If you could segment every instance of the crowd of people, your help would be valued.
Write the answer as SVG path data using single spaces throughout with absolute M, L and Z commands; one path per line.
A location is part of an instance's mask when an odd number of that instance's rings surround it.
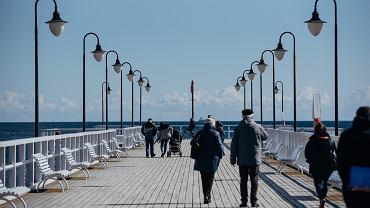
M 330 136 L 323 122 L 319 121 L 315 125 L 313 134 L 309 139 L 305 147 L 305 154 L 306 160 L 309 165 L 309 173 L 312 175 L 317 196 L 319 199 L 319 207 L 325 207 L 326 197 L 328 190 L 328 180 L 333 171 L 337 170 L 342 180 L 342 187 L 343 197 L 347 207 L 370 207 L 370 151 L 368 151 L 370 144 L 370 106 L 359 107 L 353 120 L 352 127 L 346 130 L 341 134 L 337 145 Z M 268 135 L 262 126 L 256 123 L 253 118 L 253 111 L 245 108 L 242 112 L 242 119 L 237 127 L 235 128 L 230 147 L 230 165 L 239 165 L 241 203 L 239 207 L 247 207 L 248 197 L 249 196 L 252 207 L 259 207 L 258 198 L 257 199 L 259 167 L 262 162 L 261 155 L 261 150 L 263 142 L 268 139 Z M 190 120 L 188 129 L 192 137 L 190 144 L 198 147 L 194 165 L 194 170 L 199 171 L 201 175 L 202 186 L 204 198 L 204 203 L 207 204 L 211 202 L 211 192 L 215 174 L 218 170 L 219 164 L 224 155 L 224 142 L 225 136 L 223 124 L 212 116 L 208 115 L 202 128 L 194 134 L 196 127 L 193 117 Z M 148 122 L 143 125 L 141 131 L 145 135 L 146 147 L 146 157 L 155 157 L 153 146 L 154 142 L 160 142 L 162 157 L 166 154 L 167 148 L 167 144 L 173 133 L 173 128 L 169 125 L 161 122 L 158 131 L 152 120 L 148 118 Z M 247 188 L 248 177 L 250 181 L 250 195 Z M 157 136 L 156 140 L 153 139 Z

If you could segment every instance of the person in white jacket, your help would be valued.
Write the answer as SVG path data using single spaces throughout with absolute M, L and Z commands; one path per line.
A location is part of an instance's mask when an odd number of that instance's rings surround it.
M 170 138 L 172 137 L 173 133 L 173 128 L 169 125 L 163 122 L 161 122 L 159 127 L 158 130 L 157 134 L 157 138 L 156 142 L 160 142 L 161 154 L 162 152 L 161 157 L 164 157 L 167 151 L 167 146 Z

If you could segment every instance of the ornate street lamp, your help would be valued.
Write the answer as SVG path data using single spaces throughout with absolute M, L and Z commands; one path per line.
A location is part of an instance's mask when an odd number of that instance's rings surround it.
M 120 77 L 121 80 L 120 85 L 121 83 L 120 88 L 121 86 L 120 102 L 120 128 L 123 128 L 123 85 L 122 87 L 123 79 L 123 70 L 121 70 Z M 125 64 L 129 65 L 130 69 L 130 71 L 132 71 L 132 67 L 130 63 L 129 62 L 126 62 L 122 63 L 122 66 L 126 65 Z
M 139 72 L 140 73 L 140 77 L 139 81 L 140 81 L 140 78 L 142 81 L 142 74 L 140 70 L 136 70 L 132 71 L 131 68 L 129 72 L 127 75 L 128 80 L 131 82 L 132 88 L 132 120 L 131 125 L 133 128 L 134 124 L 134 95 L 133 80 L 135 76 L 135 72 Z M 140 83 L 142 83 L 142 85 L 141 85 L 142 87 L 143 83 L 144 82 L 138 82 L 138 83 L 140 87 Z M 141 87 L 140 88 L 141 91 Z M 140 113 L 141 115 L 141 112 Z
M 113 52 L 114 53 L 116 54 L 116 60 L 114 65 L 112 65 L 114 69 L 115 72 L 118 73 L 121 71 L 122 65 L 119 60 L 118 53 L 116 51 L 112 50 L 111 50 L 107 52 L 106 57 L 105 67 L 106 69 L 106 81 L 108 84 L 108 65 L 107 63 L 108 55 Z M 107 92 L 105 96 L 106 98 L 106 130 L 108 130 L 108 94 Z M 106 85 L 106 91 L 108 91 L 108 85 Z
M 34 35 L 35 43 L 35 137 L 39 137 L 39 97 L 38 76 L 38 34 L 37 13 L 37 7 L 39 0 L 36 0 L 35 5 L 35 31 Z M 57 5 L 55 0 L 53 0 L 54 6 L 53 18 L 49 21 L 45 22 L 45 23 L 49 24 L 49 28 L 53 35 L 58 36 L 61 34 L 64 28 L 64 24 L 68 22 L 63 20 L 62 20 L 59 13 L 57 9 Z
M 100 62 L 103 59 L 105 51 L 103 50 L 102 49 L 99 42 L 99 38 L 95 33 L 91 32 L 85 35 L 83 39 L 83 132 L 85 132 L 86 128 L 86 121 L 85 100 L 85 65 L 86 67 L 85 60 L 85 40 L 88 35 L 93 35 L 96 37 L 97 41 L 96 49 L 90 53 L 93 53 L 93 55 L 96 61 Z
M 138 83 L 140 87 L 140 124 L 141 126 L 142 116 L 142 87 L 143 87 L 145 83 L 144 79 L 148 80 L 147 81 L 147 86 L 146 84 L 145 89 L 148 93 L 150 91 L 151 87 L 150 82 L 149 84 L 149 80 L 148 78 L 144 76 L 144 77 L 141 78 L 140 76 L 141 79 L 139 79 Z
M 338 40 L 337 33 L 338 35 L 337 28 L 337 5 L 336 0 L 333 0 L 334 4 L 334 13 L 335 17 L 334 24 L 334 40 L 335 44 L 334 49 L 335 55 L 335 64 L 334 73 L 335 87 L 334 85 L 335 91 L 335 135 L 338 136 L 339 132 L 339 126 L 338 105 L 338 45 Z M 320 32 L 324 23 L 327 23 L 319 18 L 319 14 L 317 11 L 317 6 L 318 0 L 315 1 L 314 9 L 311 20 L 305 21 L 305 23 L 308 23 L 308 28 L 311 34 L 315 36 L 317 36 Z
M 284 115 L 283 99 L 283 82 L 279 81 L 276 81 L 275 85 L 274 83 L 274 94 L 278 94 L 279 90 L 277 86 L 278 83 L 282 84 L 281 85 L 281 93 L 282 91 L 281 96 L 281 98 L 282 102 L 281 100 L 282 105 L 281 103 L 282 107 L 282 125 L 285 126 Z
M 109 84 L 110 83 L 104 82 L 102 84 L 102 92 L 101 90 L 102 94 L 102 125 L 104 125 L 104 84 L 107 85 L 108 85 L 106 92 L 107 95 L 110 95 L 112 91 Z
M 241 85 L 243 85 L 244 87 L 244 109 L 246 109 L 246 98 L 245 93 L 246 95 L 245 87 L 246 82 L 247 82 L 245 78 L 245 73 L 248 72 L 247 74 L 248 78 L 251 82 L 251 110 L 253 110 L 253 82 L 252 82 L 255 77 L 256 73 L 254 73 L 253 68 L 253 64 L 256 63 L 260 63 L 257 61 L 253 61 L 250 66 L 250 67 L 249 71 L 248 69 L 243 71 L 242 78 L 240 81 Z
M 241 81 L 239 81 L 242 77 L 243 76 L 239 76 L 237 79 L 236 84 L 234 86 L 235 90 L 238 91 L 240 90 L 241 85 L 238 83 Z
M 295 42 L 296 40 L 294 34 L 290 32 L 285 32 L 280 35 L 279 42 L 277 48 L 273 50 L 275 52 L 275 56 L 278 60 L 282 60 L 284 56 L 284 55 L 287 50 L 284 49 L 282 44 L 281 41 L 282 36 L 286 34 L 290 34 L 293 38 L 293 93 L 294 111 L 294 116 L 293 127 L 295 132 L 296 130 L 296 90 L 296 63 L 295 46 Z
M 263 62 L 261 64 L 261 59 L 259 63 L 258 61 L 258 64 L 256 64 L 258 67 L 259 72 L 260 70 L 260 120 L 262 126 L 263 124 L 263 91 L 262 74 L 265 70 L 266 67 L 264 66 L 268 66 Z
M 272 56 L 273 69 L 272 72 L 273 73 L 272 80 L 273 81 L 272 86 L 275 86 L 274 85 L 275 81 L 275 73 L 274 54 L 272 50 L 264 50 L 261 55 L 261 57 L 260 61 L 257 65 L 260 72 L 263 73 L 268 65 L 264 62 L 263 56 L 265 52 L 270 52 Z M 274 92 L 272 93 L 273 95 L 273 127 L 275 130 L 276 126 L 275 109 L 275 94 Z M 262 117 L 262 109 L 261 111 L 261 119 Z M 273 87 L 273 91 L 274 90 L 274 87 Z M 261 96 L 262 98 L 262 93 Z M 261 102 L 262 103 L 262 99 Z M 260 105 L 262 106 L 262 104 Z M 261 88 L 262 90 L 262 87 Z

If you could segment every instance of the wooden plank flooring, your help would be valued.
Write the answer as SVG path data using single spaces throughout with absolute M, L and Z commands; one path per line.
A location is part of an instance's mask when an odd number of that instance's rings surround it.
M 24 198 L 29 208 L 50 207 L 103 207 L 107 208 L 118 207 L 128 207 L 132 208 L 141 207 L 153 208 L 166 207 L 238 207 L 240 200 L 238 166 L 234 167 L 229 164 L 229 150 L 225 147 L 225 155 L 215 176 L 212 192 L 212 202 L 207 205 L 203 205 L 203 196 L 199 172 L 193 171 L 194 161 L 188 157 L 190 150 L 189 140 L 184 140 L 182 145 L 183 157 L 175 156 L 168 158 L 160 158 L 159 145 L 155 145 L 157 157 L 153 158 L 145 158 L 145 148 L 137 148 L 129 151 L 129 156 L 118 161 L 113 158 L 109 163 L 106 171 L 98 166 L 91 170 L 91 179 L 85 180 L 81 177 L 74 177 L 68 181 L 71 189 L 61 193 L 55 183 L 47 186 L 48 190 L 40 193 L 28 193 Z M 261 165 L 261 170 L 258 193 L 260 207 L 318 207 L 318 200 L 315 196 L 315 190 L 311 178 L 306 175 L 299 174 L 295 169 L 285 168 L 283 174 L 276 174 L 276 162 L 268 159 L 268 164 Z M 329 189 L 327 207 L 344 207 L 341 193 L 334 189 Z M 9 203 L 0 207 L 11 207 Z M 16 201 L 17 206 L 21 207 L 20 203 Z M 74 176 L 82 176 L 78 174 Z

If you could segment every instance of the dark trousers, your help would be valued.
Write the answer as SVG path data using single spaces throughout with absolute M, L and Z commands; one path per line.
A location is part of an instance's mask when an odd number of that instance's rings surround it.
M 152 156 L 154 156 L 154 138 L 152 137 L 145 137 L 146 149 L 146 157 L 149 157 L 149 155 Z
M 317 195 L 319 199 L 324 199 L 326 197 L 328 189 L 328 185 L 327 182 L 331 174 L 327 173 L 329 174 L 323 175 L 313 175 L 314 184 L 315 186 Z
M 239 170 L 241 179 L 240 183 L 241 199 L 242 203 L 246 204 L 248 200 L 248 188 L 247 184 L 249 175 L 251 182 L 251 191 L 250 202 L 253 204 L 257 202 L 257 197 L 258 181 L 259 165 L 255 165 L 257 166 L 239 166 Z
M 207 201 L 211 200 L 211 193 L 214 177 L 214 173 L 208 172 L 200 172 L 201 174 L 202 186 L 203 190 L 204 200 Z
M 163 155 L 166 154 L 167 150 L 167 145 L 169 140 L 167 139 L 163 139 L 160 141 L 160 145 L 161 151 Z

